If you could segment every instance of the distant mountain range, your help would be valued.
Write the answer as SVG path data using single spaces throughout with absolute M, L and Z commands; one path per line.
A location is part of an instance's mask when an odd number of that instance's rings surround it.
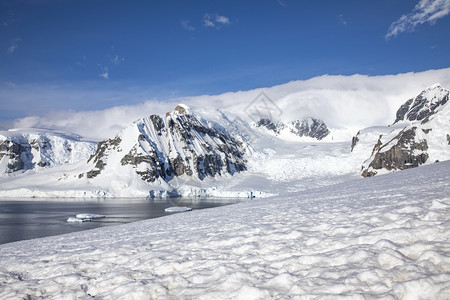
M 311 159 L 311 154 L 318 163 L 317 167 L 339 173 L 335 166 L 320 163 L 320 158 L 309 147 L 321 144 L 338 160 L 359 166 L 360 175 L 367 177 L 450 159 L 450 122 L 449 91 L 437 84 L 421 92 L 418 96 L 408 100 L 398 109 L 393 125 L 361 129 L 349 144 L 346 152 L 337 151 L 341 144 L 333 143 L 328 137 L 332 132 L 322 120 L 312 117 L 288 121 L 275 121 L 264 117 L 255 123 L 249 123 L 219 110 L 214 111 L 214 118 L 208 118 L 208 113 L 199 114 L 182 103 L 164 116 L 154 115 L 137 120 L 114 137 L 95 144 L 72 134 L 33 129 L 0 132 L 0 184 L 1 196 L 33 195 L 37 190 L 72 190 L 83 191 L 72 195 L 90 196 L 94 195 L 123 196 L 123 191 L 135 189 L 141 191 L 140 195 L 155 195 L 155 191 L 179 189 L 181 185 L 197 184 L 210 191 L 219 183 L 226 191 L 227 181 L 233 182 L 232 186 L 239 186 L 239 177 L 252 184 L 268 174 L 264 182 L 270 181 L 271 174 L 287 172 L 278 162 L 290 160 L 294 170 L 288 169 L 294 175 L 299 161 Z M 356 174 L 359 170 L 355 169 L 348 174 Z M 266 184 L 258 184 L 263 191 Z M 297 150 L 309 148 L 307 152 Z M 254 195 L 253 191 L 244 195 Z M 290 140 L 283 143 L 281 139 Z

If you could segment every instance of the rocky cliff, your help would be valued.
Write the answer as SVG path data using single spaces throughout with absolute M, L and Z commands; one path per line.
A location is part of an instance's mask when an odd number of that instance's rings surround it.
M 95 143 L 82 141 L 79 137 L 73 134 L 52 132 L 45 130 L 34 129 L 32 130 L 16 130 L 0 132 L 0 174 L 19 174 L 29 170 L 39 171 L 40 169 L 73 163 L 83 160 L 87 160 L 88 157 L 95 152 Z
M 371 157 L 365 161 L 362 167 L 362 177 L 368 177 L 373 176 L 381 172 L 406 169 L 416 167 L 426 163 L 430 163 L 442 160 L 446 160 L 450 159 L 450 144 L 447 137 L 450 133 L 450 116 L 449 91 L 436 84 L 423 91 L 416 97 L 408 100 L 397 110 L 395 122 L 391 125 L 391 129 L 389 133 L 384 135 L 380 135 L 372 151 Z M 352 150 L 359 140 L 358 135 L 353 139 Z
M 266 129 L 278 136 L 284 133 L 287 133 L 299 137 L 308 137 L 316 139 L 321 140 L 327 136 L 330 132 L 328 128 L 325 123 L 321 120 L 312 117 L 288 122 L 274 122 L 268 119 L 261 119 L 256 125 L 257 127 Z
M 88 171 L 79 174 L 79 178 L 95 179 L 104 175 L 120 172 L 126 173 L 130 170 L 142 180 L 149 183 L 158 182 L 167 182 L 176 177 L 203 179 L 207 177 L 221 176 L 246 170 L 245 149 L 245 142 L 238 136 L 232 136 L 224 128 L 217 124 L 205 121 L 193 113 L 185 105 L 178 105 L 173 111 L 168 113 L 163 117 L 155 115 L 140 119 L 118 134 L 115 138 L 103 141 L 98 144 L 97 152 L 91 156 L 88 162 Z

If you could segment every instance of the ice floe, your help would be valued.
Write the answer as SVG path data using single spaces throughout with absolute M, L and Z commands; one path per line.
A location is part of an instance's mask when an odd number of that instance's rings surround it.
M 186 207 L 180 207 L 176 206 L 174 207 L 170 207 L 165 209 L 165 212 L 173 213 L 174 212 L 181 212 L 192 211 L 192 208 Z

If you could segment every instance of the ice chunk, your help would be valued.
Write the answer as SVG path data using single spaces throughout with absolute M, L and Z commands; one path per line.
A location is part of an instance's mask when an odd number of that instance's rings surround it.
M 83 219 L 75 217 L 69 217 L 67 220 L 68 223 L 80 223 L 88 221 L 90 221 L 90 219 Z
M 165 209 L 165 212 L 180 212 L 191 211 L 192 209 L 193 208 L 185 207 L 170 207 Z
M 78 214 L 77 213 L 76 218 L 83 219 L 92 219 L 105 218 L 105 215 L 96 214 L 82 213 L 83 214 Z

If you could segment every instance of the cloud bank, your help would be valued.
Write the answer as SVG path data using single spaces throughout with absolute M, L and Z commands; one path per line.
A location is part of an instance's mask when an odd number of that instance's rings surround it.
M 427 87 L 435 83 L 439 83 L 446 88 L 450 88 L 450 68 L 416 73 L 407 73 L 395 75 L 376 76 L 356 75 L 349 76 L 333 75 L 325 75 L 301 81 L 294 81 L 277 86 L 246 91 L 232 92 L 219 95 L 208 95 L 192 97 L 176 98 L 162 101 L 158 100 L 144 101 L 138 104 L 112 107 L 103 110 L 87 111 L 54 111 L 38 116 L 32 116 L 15 120 L 11 126 L 15 128 L 38 127 L 73 132 L 85 137 L 90 140 L 99 140 L 112 137 L 135 120 L 153 114 L 163 115 L 174 108 L 179 103 L 184 103 L 194 108 L 204 110 L 219 108 L 236 115 L 243 119 L 251 120 L 251 116 L 246 114 L 246 109 L 262 91 L 281 109 L 280 119 L 287 120 L 293 120 L 310 116 L 322 119 L 332 129 L 348 129 L 356 131 L 365 127 L 390 124 L 394 121 L 396 109 L 407 100 L 415 96 Z M 85 98 L 90 99 L 95 98 L 100 99 L 117 97 L 117 102 L 124 99 L 135 99 L 144 97 L 142 92 L 136 93 L 131 90 L 121 94 L 113 91 L 96 94 L 84 94 L 76 96 L 74 91 L 68 91 L 66 96 L 63 91 L 44 93 L 42 86 L 39 92 L 47 97 L 64 97 L 64 101 L 74 101 Z M 37 89 L 27 91 L 33 95 L 37 93 Z M 0 92 L 0 97 L 6 97 Z M 21 95 L 26 99 L 26 93 Z
M 450 0 L 420 0 L 413 10 L 413 11 L 406 15 L 402 15 L 399 19 L 391 24 L 386 35 L 385 34 L 385 39 L 388 40 L 394 37 L 403 32 L 413 31 L 417 26 L 421 24 L 428 23 L 434 24 L 440 18 L 444 17 L 450 13 Z

